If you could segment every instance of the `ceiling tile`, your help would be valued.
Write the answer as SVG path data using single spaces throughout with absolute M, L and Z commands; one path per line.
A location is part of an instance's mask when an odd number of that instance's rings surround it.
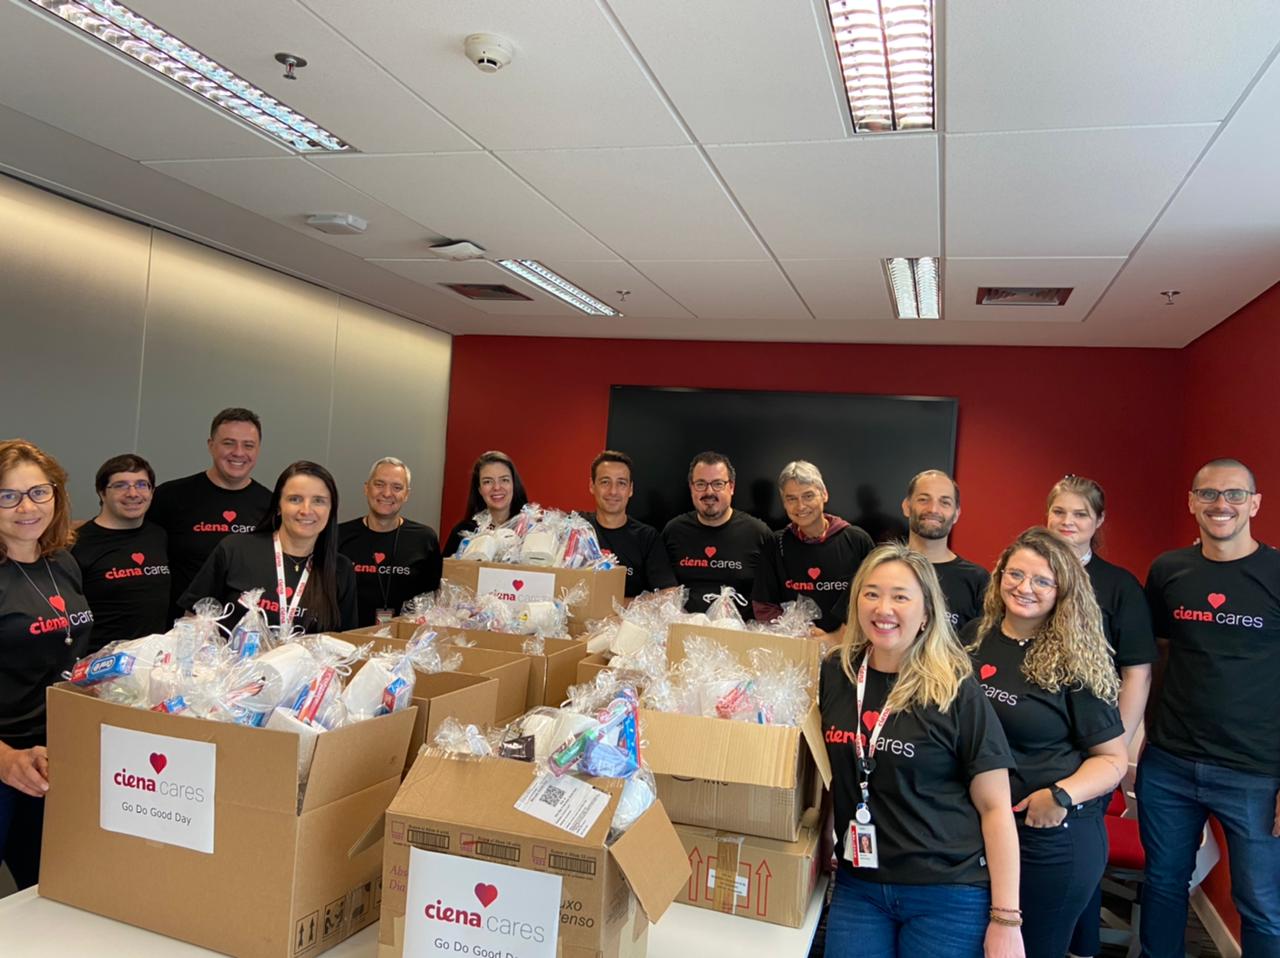
M 1275 46 L 1277 8 L 1274 0 L 1233 0 L 1208 4 L 1202 0 L 1127 3 L 1110 0 L 1024 0 L 1012 8 L 1006 0 L 965 0 L 945 5 L 945 120 L 949 132 L 1070 128 L 1214 121 L 1222 120 Z
M 488 154 L 440 154 L 385 157 L 335 156 L 315 158 L 314 162 L 352 185 L 445 237 L 470 240 L 486 249 L 492 258 L 528 258 L 546 260 L 617 260 L 617 254 L 607 248 Z
M 761 246 L 697 150 L 692 147 L 566 151 L 528 151 L 501 154 L 501 158 L 545 196 L 622 256 L 631 259 L 686 258 L 750 258 L 765 255 Z
M 943 318 L 945 322 L 974 321 L 1016 323 L 1077 323 L 1082 322 L 1124 262 L 1124 258 L 1024 259 L 964 259 L 949 257 L 943 263 Z M 990 286 L 1017 287 L 1067 287 L 1073 290 L 1062 306 L 977 306 L 977 289 Z
M 934 134 L 901 134 L 819 143 L 710 147 L 707 152 L 775 255 L 782 259 L 938 255 L 940 251 L 938 203 L 937 138 Z
M 702 143 L 820 140 L 836 139 L 851 132 L 847 102 L 836 80 L 834 47 L 826 11 L 812 0 L 679 0 L 607 0 L 674 105 Z
M 816 319 L 846 321 L 896 320 L 881 259 L 851 259 L 847 260 L 782 260 L 781 265 Z
M 632 264 L 650 280 L 700 320 L 731 319 L 809 320 L 812 316 L 773 261 L 686 261 L 636 261 Z M 689 338 L 700 338 L 700 328 L 696 325 L 689 329 Z M 785 339 L 785 330 L 780 330 L 778 339 Z M 732 336 L 726 329 L 721 335 Z
M 478 148 L 470 139 L 304 7 L 295 3 L 266 3 L 257 0 L 129 0 L 134 10 L 308 116 L 363 152 L 435 152 Z M 287 81 L 273 55 L 282 51 L 302 56 L 309 64 L 298 70 L 296 81 Z
M 127 157 L 138 159 L 169 159 L 285 155 L 285 146 L 251 130 L 222 110 L 23 0 L 0 3 L 0 103 Z
M 378 15 L 371 17 L 367 5 L 343 0 L 303 0 L 307 6 L 490 150 L 681 144 L 689 141 L 595 0 L 559 0 L 553 3 L 512 3 L 505 0 L 472 0 L 466 3 L 424 3 L 413 0 L 383 0 L 377 6 Z M 515 46 L 513 62 L 496 74 L 484 75 L 464 56 L 464 37 L 477 32 L 501 34 Z
M 947 255 L 967 257 L 1031 256 L 1127 256 L 1186 174 L 1217 126 L 1210 125 L 998 134 L 947 135 L 945 142 Z

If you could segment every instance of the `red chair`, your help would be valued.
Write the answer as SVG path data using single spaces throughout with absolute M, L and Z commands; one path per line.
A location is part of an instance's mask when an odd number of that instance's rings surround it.
M 1104 894 L 1111 894 L 1131 902 L 1131 919 L 1127 922 L 1105 907 L 1102 911 L 1101 941 L 1105 944 L 1127 945 L 1126 958 L 1133 958 L 1139 954 L 1140 891 L 1144 875 L 1145 854 L 1139 838 L 1137 819 L 1122 817 L 1129 811 L 1126 796 L 1122 788 L 1116 788 L 1104 816 L 1109 845 L 1108 863 L 1102 882 Z

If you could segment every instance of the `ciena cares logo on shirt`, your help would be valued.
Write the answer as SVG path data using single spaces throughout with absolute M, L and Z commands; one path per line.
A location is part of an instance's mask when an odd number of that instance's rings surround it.
M 46 598 L 49 605 L 62 614 L 51 618 L 38 616 L 29 628 L 29 634 L 37 636 L 47 634 L 51 632 L 64 632 L 70 627 L 93 623 L 93 615 L 90 610 L 67 613 L 65 598 L 60 595 L 54 595 Z
M 744 568 L 743 563 L 739 560 L 715 558 L 718 550 L 716 546 L 707 546 L 703 550 L 705 558 L 685 556 L 678 561 L 679 567 L 727 569 L 740 570 Z
M 1220 592 L 1211 592 L 1204 598 L 1210 609 L 1194 609 L 1181 605 L 1173 611 L 1172 615 L 1175 620 L 1201 622 L 1260 629 L 1265 627 L 1264 617 L 1237 613 L 1223 609 L 1228 603 L 1228 597 Z
M 373 563 L 353 563 L 353 571 L 357 574 L 397 575 L 406 576 L 411 574 L 411 570 L 408 566 L 383 564 L 386 557 L 385 553 L 379 552 L 373 552 Z
M 850 581 L 842 578 L 834 581 L 818 581 L 822 572 L 821 568 L 816 566 L 806 569 L 807 580 L 797 580 L 787 579 L 784 584 L 788 590 L 800 592 L 813 591 L 843 591 L 849 589 Z
M 131 566 L 109 569 L 103 577 L 107 580 L 117 580 L 156 575 L 169 575 L 170 571 L 168 565 L 147 565 L 145 553 L 140 552 L 133 552 L 130 557 L 135 565 Z
M 198 533 L 219 533 L 223 534 L 251 532 L 255 531 L 256 525 L 252 524 L 237 523 L 238 512 L 231 510 L 226 510 L 221 513 L 222 522 L 198 522 L 193 526 L 192 531 Z

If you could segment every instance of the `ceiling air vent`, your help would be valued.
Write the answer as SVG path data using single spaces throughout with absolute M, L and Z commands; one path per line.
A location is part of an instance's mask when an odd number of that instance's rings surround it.
M 501 284 L 451 283 L 445 283 L 441 285 L 471 300 L 492 301 L 532 301 L 532 297 L 526 295 L 508 286 Z
M 980 287 L 977 292 L 976 305 L 997 306 L 1060 306 L 1065 304 L 1074 288 L 995 287 Z

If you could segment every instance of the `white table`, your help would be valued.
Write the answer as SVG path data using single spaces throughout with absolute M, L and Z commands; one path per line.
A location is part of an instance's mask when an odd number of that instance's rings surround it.
M 32 888 L 0 900 L 0 933 L 4 958 L 49 958 L 53 956 L 71 955 L 101 958 L 213 958 L 214 952 L 43 898 Z M 686 958 L 690 953 L 756 955 L 772 958 L 803 958 L 807 955 L 818 924 L 826 888 L 826 877 L 820 880 L 800 928 L 793 929 L 678 904 L 672 905 L 661 921 L 650 929 L 648 955 L 652 958 Z M 376 958 L 377 950 L 377 923 L 322 954 L 327 958 Z

